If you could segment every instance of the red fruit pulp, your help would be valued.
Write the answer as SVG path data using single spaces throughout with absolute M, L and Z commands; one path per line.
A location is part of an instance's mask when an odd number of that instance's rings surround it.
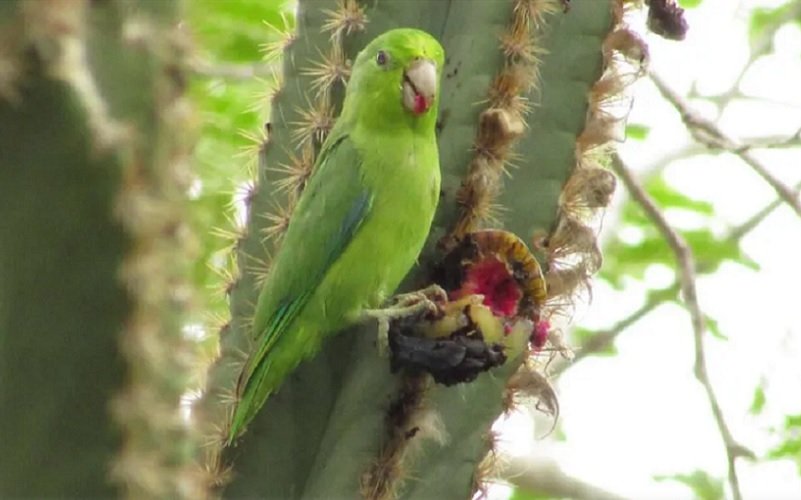
M 496 258 L 490 257 L 473 265 L 469 270 L 462 286 L 454 295 L 458 298 L 472 294 L 480 294 L 484 296 L 483 303 L 497 316 L 512 317 L 517 311 L 518 303 L 522 296 L 522 292 L 504 263 Z

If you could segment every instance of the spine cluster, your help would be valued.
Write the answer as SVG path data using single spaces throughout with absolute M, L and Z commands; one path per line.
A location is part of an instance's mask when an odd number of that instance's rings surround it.
M 407 458 L 413 438 L 420 438 L 422 434 L 433 433 L 439 435 L 441 431 L 436 420 L 436 414 L 425 410 L 424 399 L 426 388 L 429 382 L 426 375 L 405 376 L 397 396 L 388 409 L 386 417 L 386 426 L 390 430 L 390 434 L 379 455 L 361 478 L 360 491 L 362 497 L 371 500 L 383 500 L 395 498 L 403 479 L 400 473 L 404 468 L 404 462 Z M 435 420 L 426 421 L 426 415 Z
M 538 40 L 538 34 L 544 25 L 547 17 L 562 8 L 558 0 L 514 0 L 512 18 L 507 30 L 500 37 L 500 48 L 503 66 L 490 85 L 487 95 L 487 108 L 480 114 L 477 132 L 473 147 L 474 154 L 457 195 L 459 211 L 456 221 L 449 233 L 440 242 L 440 249 L 449 251 L 467 234 L 481 227 L 482 223 L 497 222 L 497 211 L 501 208 L 494 202 L 501 188 L 501 177 L 508 173 L 514 162 L 513 144 L 524 133 L 526 116 L 533 106 L 526 96 L 538 88 L 540 57 L 544 52 Z
M 575 290 L 589 290 L 589 278 L 601 267 L 602 257 L 596 238 L 604 208 L 609 204 L 616 185 L 616 178 L 605 166 L 612 142 L 622 140 L 625 114 L 621 114 L 619 105 L 626 100 L 626 90 L 641 74 L 647 59 L 647 48 L 638 35 L 627 28 L 624 18 L 626 1 L 613 1 L 614 25 L 602 44 L 603 68 L 601 76 L 593 85 L 588 95 L 589 107 L 583 130 L 576 140 L 576 165 L 562 191 L 556 226 L 548 236 L 535 238 L 535 244 L 547 254 L 547 277 L 552 305 L 570 307 Z

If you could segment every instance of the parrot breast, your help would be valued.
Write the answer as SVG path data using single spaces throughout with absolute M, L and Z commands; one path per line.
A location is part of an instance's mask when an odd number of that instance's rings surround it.
M 378 140 L 358 141 L 358 135 L 354 141 L 363 147 L 363 180 L 374 197 L 371 211 L 358 233 L 330 274 L 336 284 L 325 296 L 330 302 L 339 302 L 343 293 L 350 293 L 354 301 L 346 306 L 350 317 L 358 317 L 362 309 L 379 307 L 382 301 L 392 294 L 415 263 L 428 235 L 438 201 L 440 181 L 438 154 L 433 134 L 421 136 L 401 133 L 393 136 L 387 134 Z

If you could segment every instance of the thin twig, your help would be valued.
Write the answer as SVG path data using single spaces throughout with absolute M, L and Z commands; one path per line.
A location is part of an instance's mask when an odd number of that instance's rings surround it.
M 622 500 L 622 498 L 599 487 L 583 481 L 568 474 L 560 468 L 559 464 L 549 458 L 533 457 L 512 457 L 502 462 L 500 474 L 501 478 L 526 492 L 543 494 L 549 497 L 600 500 Z
M 707 371 L 703 338 L 705 327 L 704 315 L 699 305 L 696 288 L 695 265 L 693 253 L 684 238 L 670 226 L 652 199 L 633 176 L 617 155 L 614 155 L 612 165 L 634 200 L 639 204 L 666 240 L 676 256 L 679 270 L 678 277 L 685 305 L 689 312 L 694 333 L 695 349 L 695 376 L 704 388 L 710 406 L 725 446 L 728 462 L 728 476 L 734 500 L 742 500 L 736 468 L 736 459 L 741 456 L 753 456 L 753 453 L 736 441 L 730 432 Z
M 559 364 L 550 374 L 554 379 L 560 376 L 567 370 L 573 367 L 581 360 L 604 351 L 613 345 L 617 337 L 635 323 L 650 313 L 660 305 L 674 298 L 679 290 L 679 285 L 675 283 L 671 286 L 651 293 L 646 301 L 642 306 L 607 329 L 594 334 L 583 343 L 579 348 L 575 350 L 575 354 L 571 359 Z
M 782 205 L 782 200 L 779 199 L 774 200 L 758 211 L 744 222 L 734 227 L 728 234 L 727 239 L 738 242 L 747 234 L 757 227 L 765 218 Z M 801 181 L 794 186 L 795 197 L 801 195 Z
M 753 156 L 749 150 L 727 135 L 714 123 L 698 115 L 680 96 L 667 86 L 663 79 L 653 72 L 649 72 L 649 76 L 662 95 L 679 113 L 683 121 L 695 139 L 713 149 L 722 149 L 731 152 L 740 158 L 760 175 L 777 193 L 782 200 L 786 203 L 801 217 L 801 202 L 791 189 L 770 173 L 766 167 Z
M 742 141 L 742 145 L 735 152 L 745 151 L 753 149 L 777 149 L 792 148 L 801 146 L 801 127 L 794 134 L 789 137 L 783 138 L 776 138 L 770 137 L 746 141 Z

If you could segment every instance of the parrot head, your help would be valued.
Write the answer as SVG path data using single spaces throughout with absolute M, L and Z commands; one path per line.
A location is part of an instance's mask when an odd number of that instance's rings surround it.
M 350 111 L 354 118 L 371 127 L 382 127 L 382 124 L 404 122 L 424 122 L 433 124 L 436 119 L 439 83 L 444 61 L 444 51 L 439 42 L 427 33 L 416 29 L 405 28 L 391 30 L 375 38 L 360 52 L 354 63 L 343 108 L 343 115 Z

